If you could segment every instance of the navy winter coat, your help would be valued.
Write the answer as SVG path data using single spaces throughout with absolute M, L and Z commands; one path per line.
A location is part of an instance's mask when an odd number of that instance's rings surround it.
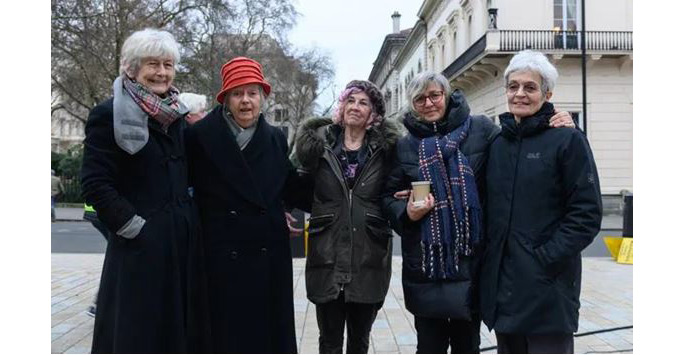
M 487 171 L 487 190 L 488 238 L 481 281 L 481 304 L 484 321 L 490 329 L 503 333 L 531 334 L 571 333 L 577 331 L 581 277 L 581 251 L 590 244 L 600 229 L 602 207 L 598 176 L 592 153 L 586 138 L 579 130 L 568 128 L 549 129 L 548 118 L 554 114 L 553 104 L 545 103 L 536 115 L 524 119 L 517 126 L 511 113 L 501 114 L 502 133 L 491 146 Z
M 409 219 L 406 213 L 407 200 L 400 200 L 393 197 L 394 192 L 411 188 L 411 182 L 421 180 L 419 173 L 418 145 L 419 139 L 436 135 L 443 136 L 458 128 L 471 113 L 462 91 L 454 91 L 449 100 L 445 115 L 442 119 L 432 124 L 420 121 L 410 113 L 405 116 L 404 122 L 409 134 L 398 141 L 392 170 L 387 180 L 383 202 L 385 210 L 393 228 L 401 237 L 403 262 L 402 279 L 406 308 L 416 316 L 435 318 L 471 319 L 478 308 L 477 281 L 479 267 L 480 251 L 476 247 L 472 256 L 461 258 L 459 269 L 460 280 L 448 281 L 434 281 L 427 278 L 421 270 L 420 225 L 422 221 L 414 222 Z M 480 200 L 484 201 L 485 189 L 485 170 L 489 146 L 499 132 L 498 128 L 491 120 L 484 116 L 471 116 L 472 122 L 467 136 L 463 141 L 460 148 L 474 171 Z

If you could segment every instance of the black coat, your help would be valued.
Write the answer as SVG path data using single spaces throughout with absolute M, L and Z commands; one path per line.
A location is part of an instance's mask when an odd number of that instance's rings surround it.
M 343 175 L 341 163 L 332 150 L 344 140 L 344 133 L 341 126 L 332 124 L 331 119 L 315 119 L 306 122 L 303 126 L 297 142 L 297 155 L 304 168 L 309 170 L 314 180 L 312 212 L 309 227 L 309 249 L 306 266 L 306 286 L 308 299 L 317 304 L 334 301 L 338 296 L 343 285 L 345 302 L 366 303 L 382 303 L 387 293 L 391 275 L 392 233 L 387 220 L 381 213 L 381 194 L 398 134 L 395 124 L 386 122 L 367 131 L 362 152 L 367 152 L 364 164 L 357 176 L 353 187 L 349 189 Z
M 284 215 L 283 199 L 290 198 L 285 194 L 297 192 L 291 182 L 296 174 L 287 157 L 287 142 L 283 133 L 270 125 L 260 115 L 257 127 L 249 144 L 241 151 L 221 112 L 223 107 L 219 105 L 204 118 L 187 130 L 187 146 L 190 163 L 190 175 L 194 196 L 199 208 L 206 251 L 214 353 L 296 353 L 293 299 L 293 272 L 288 230 Z
M 201 346 L 209 335 L 202 270 L 201 250 L 196 209 L 188 195 L 187 172 L 182 132 L 185 122 L 181 118 L 170 126 L 167 134 L 162 131 L 158 122 L 149 117 L 149 141 L 138 153 L 131 155 L 119 148 L 115 142 L 113 127 L 113 99 L 100 104 L 93 109 L 86 124 L 82 173 L 82 190 L 86 202 L 94 207 L 110 233 L 108 241 L 98 296 L 92 347 L 92 353 L 152 353 L 205 352 L 209 348 Z M 144 218 L 146 222 L 138 236 L 130 240 L 114 234 L 136 214 Z
M 394 192 L 411 188 L 411 181 L 420 181 L 418 151 L 419 139 L 436 135 L 446 135 L 460 126 L 470 114 L 470 110 L 461 91 L 455 91 L 450 97 L 444 118 L 433 124 L 422 122 L 409 113 L 403 120 L 409 134 L 398 141 L 392 172 L 387 179 L 384 206 L 393 227 L 402 238 L 402 247 L 403 263 L 402 278 L 406 308 L 416 316 L 435 318 L 469 319 L 477 308 L 477 295 L 476 282 L 479 266 L 480 250 L 476 245 L 473 255 L 461 258 L 459 268 L 460 280 L 448 281 L 430 281 L 421 271 L 420 225 L 422 221 L 414 222 L 409 219 L 406 212 L 407 200 L 397 200 L 392 197 Z M 478 193 L 483 203 L 485 191 L 485 170 L 489 146 L 500 130 L 490 119 L 483 116 L 470 116 L 472 120 L 467 137 L 462 141 L 460 149 L 466 157 L 473 170 L 478 188 Z
M 553 113 L 553 106 L 547 102 L 536 115 L 522 120 L 517 126 L 511 114 L 500 115 L 503 128 L 502 134 L 492 144 L 487 171 L 488 187 L 488 239 L 481 289 L 483 318 L 488 327 L 503 333 L 532 334 L 571 333 L 577 331 L 580 302 L 581 266 L 581 251 L 590 244 L 600 229 L 602 205 L 598 176 L 591 150 L 585 137 L 579 130 L 566 128 L 548 129 L 548 119 Z

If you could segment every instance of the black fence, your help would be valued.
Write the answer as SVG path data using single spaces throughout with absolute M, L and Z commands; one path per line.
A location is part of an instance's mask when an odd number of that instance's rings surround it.
M 543 50 L 581 50 L 581 33 L 577 31 L 530 30 L 500 30 L 500 51 L 518 51 L 526 49 Z M 632 31 L 586 31 L 585 33 L 587 50 L 607 51 L 629 51 L 633 50 L 632 41 Z

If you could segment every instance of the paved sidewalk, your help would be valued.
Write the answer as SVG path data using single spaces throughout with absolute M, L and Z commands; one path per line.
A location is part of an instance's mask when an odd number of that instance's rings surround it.
M 97 288 L 104 254 L 52 254 L 52 325 L 52 353 L 86 353 L 90 351 L 93 322 L 93 318 L 86 315 L 85 311 L 92 301 Z M 633 324 L 632 265 L 617 264 L 611 258 L 583 257 L 583 285 L 581 297 L 580 322 L 578 333 Z M 370 353 L 415 353 L 416 338 L 412 315 L 405 310 L 401 282 L 401 257 L 394 256 L 393 261 L 393 276 L 384 306 L 380 311 L 372 329 Z M 318 333 L 314 306 L 306 298 L 304 279 L 304 259 L 294 259 L 295 317 L 299 353 L 317 353 Z M 633 348 L 633 331 L 629 329 L 575 338 L 575 353 L 602 352 L 611 352 Z M 481 347 L 495 346 L 495 336 L 483 326 L 481 332 Z

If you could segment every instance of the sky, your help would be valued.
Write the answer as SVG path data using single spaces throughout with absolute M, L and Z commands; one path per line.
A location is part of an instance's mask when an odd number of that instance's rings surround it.
M 349 0 L 343 1 L 295 0 L 294 4 L 300 15 L 297 25 L 289 34 L 289 40 L 299 48 L 309 48 L 316 46 L 329 54 L 335 67 L 334 97 L 330 89 L 316 102 L 321 106 L 329 105 L 349 81 L 356 79 L 367 80 L 386 35 L 392 33 L 393 27 L 391 15 L 395 10 L 401 14 L 400 25 L 401 30 L 412 27 L 418 19 L 417 14 L 423 0 Z

